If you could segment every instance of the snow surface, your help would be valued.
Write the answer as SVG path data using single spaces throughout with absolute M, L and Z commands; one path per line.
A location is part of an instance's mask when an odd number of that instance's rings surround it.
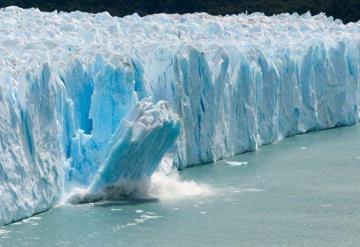
M 323 15 L 312 16 L 307 14 L 302 16 L 285 14 L 269 17 L 259 14 L 216 17 L 205 14 L 171 15 L 162 14 L 140 17 L 136 14 L 122 18 L 112 17 L 108 14 L 66 13 L 45 13 L 35 9 L 25 10 L 15 7 L 0 9 L 0 223 L 8 223 L 47 209 L 60 200 L 66 187 L 73 184 L 96 191 L 107 188 L 126 179 L 135 180 L 151 176 L 165 154 L 173 160 L 173 165 L 180 168 L 229 157 L 237 153 L 254 150 L 261 145 L 277 141 L 284 137 L 300 133 L 356 123 L 359 119 L 360 22 L 346 24 Z M 133 113 L 146 108 L 141 116 L 135 117 Z

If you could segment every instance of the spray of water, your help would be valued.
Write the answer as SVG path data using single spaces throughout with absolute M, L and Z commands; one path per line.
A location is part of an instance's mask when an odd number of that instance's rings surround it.
M 69 193 L 65 193 L 64 202 L 76 204 L 79 203 L 84 203 L 108 200 L 121 200 L 125 198 L 144 199 L 150 199 L 169 200 L 183 197 L 198 196 L 204 196 L 209 195 L 213 192 L 210 187 L 206 185 L 197 183 L 192 180 L 182 180 L 177 170 L 173 166 L 173 160 L 169 157 L 164 157 L 155 173 L 150 177 L 144 177 L 135 181 L 131 180 L 123 179 L 115 184 L 95 193 L 90 190 L 90 188 L 84 188 L 77 186 L 71 186 Z

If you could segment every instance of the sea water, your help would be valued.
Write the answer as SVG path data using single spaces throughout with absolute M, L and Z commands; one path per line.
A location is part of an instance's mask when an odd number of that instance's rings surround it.
M 76 205 L 61 205 L 46 212 L 35 216 L 0 228 L 0 247 L 17 246 L 97 246 L 101 247 L 114 246 L 324 246 L 360 246 L 360 125 L 295 136 L 275 144 L 265 146 L 256 152 L 248 153 L 215 163 L 186 169 L 180 172 L 180 179 L 188 183 L 187 189 L 191 190 L 192 186 L 207 188 L 203 193 L 187 194 L 171 197 L 166 196 L 155 199 L 141 200 L 125 199 L 121 201 Z

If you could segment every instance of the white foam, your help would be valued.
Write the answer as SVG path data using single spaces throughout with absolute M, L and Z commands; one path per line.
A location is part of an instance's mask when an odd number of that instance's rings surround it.
M 203 196 L 207 196 L 213 193 L 209 186 L 197 183 L 192 180 L 182 180 L 177 169 L 173 165 L 173 160 L 166 156 L 162 160 L 160 165 L 156 172 L 149 178 L 145 177 L 137 180 L 120 180 L 115 186 L 110 189 L 102 191 L 96 194 L 90 192 L 88 188 L 83 188 L 75 186 L 67 193 L 65 193 L 64 202 L 74 203 L 91 202 L 101 200 L 121 200 L 124 195 L 139 199 L 154 199 L 165 200 L 186 197 Z M 203 202 L 198 203 L 202 204 Z
M 165 174 L 159 170 L 152 176 L 151 181 L 150 195 L 157 198 L 161 200 L 171 199 L 184 197 L 205 196 L 212 194 L 212 191 L 209 186 L 202 184 L 197 183 L 192 180 L 182 180 L 179 175 L 178 171 L 172 171 L 171 174 Z
M 131 222 L 126 223 L 125 225 L 120 225 L 122 226 L 116 227 L 115 231 L 116 230 L 120 227 L 121 228 L 132 226 L 133 226 L 144 223 L 145 222 L 149 220 L 158 219 L 156 218 L 160 218 L 163 216 L 155 215 L 155 213 L 147 214 L 149 213 L 143 213 L 137 218 L 136 218 Z M 136 210 L 139 211 L 143 211 L 141 210 Z

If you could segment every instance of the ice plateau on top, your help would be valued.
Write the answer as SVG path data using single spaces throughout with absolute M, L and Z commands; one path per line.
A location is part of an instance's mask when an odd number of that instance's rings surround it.
M 181 168 L 226 158 L 296 134 L 339 126 L 355 124 L 359 120 L 360 88 L 360 22 L 345 24 L 321 14 L 314 16 L 309 15 L 284 14 L 268 17 L 258 13 L 249 15 L 213 16 L 203 13 L 180 15 L 159 14 L 142 17 L 135 14 L 121 18 L 113 17 L 106 13 L 92 14 L 77 12 L 68 13 L 58 12 L 45 13 L 38 10 L 9 7 L 0 11 L 0 224 L 12 222 L 45 210 L 59 202 L 70 185 L 86 188 L 88 194 L 82 199 L 116 190 L 123 183 L 150 177 L 164 158 L 172 161 L 174 167 Z

